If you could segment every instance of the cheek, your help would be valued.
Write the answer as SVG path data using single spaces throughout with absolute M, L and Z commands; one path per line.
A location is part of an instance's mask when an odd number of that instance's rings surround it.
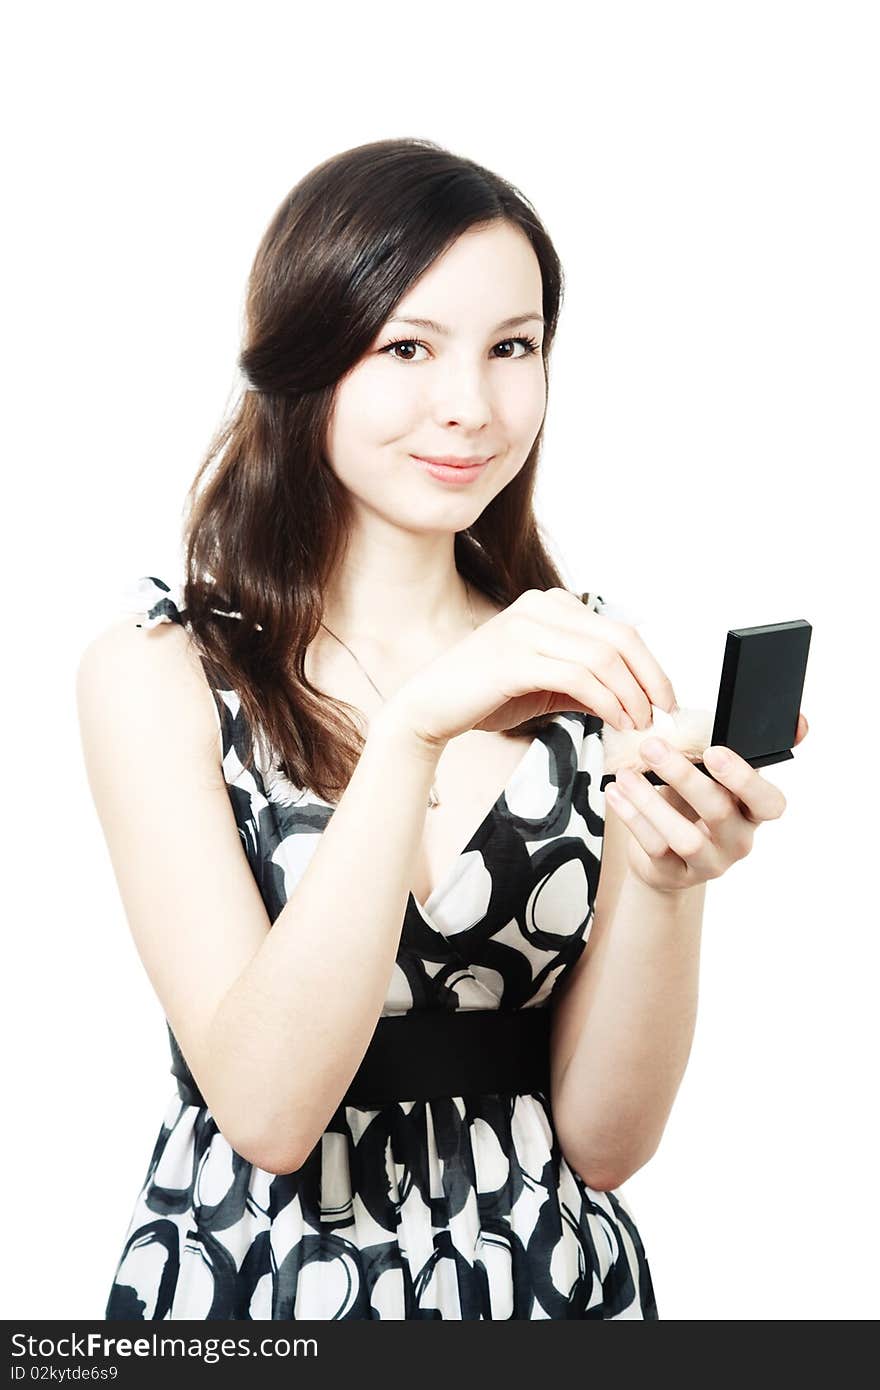
M 538 366 L 523 373 L 519 379 L 508 382 L 500 399 L 505 418 L 514 432 L 536 434 L 544 416 L 547 400 L 546 380 L 542 366 Z
M 534 413 L 539 421 L 543 418 L 547 404 L 547 381 L 543 362 L 540 362 L 535 371 L 530 396 Z
M 396 467 L 394 441 L 411 433 L 408 422 L 407 403 L 399 391 L 393 391 L 375 375 L 363 372 L 349 379 L 337 397 L 327 436 L 328 464 L 342 483 L 356 495 L 370 501 L 379 500 L 388 489 L 390 475 Z
M 400 425 L 405 423 L 413 407 L 413 393 L 403 391 L 385 374 L 378 372 L 362 372 L 349 383 L 346 393 L 337 410 L 337 429 L 340 440 L 346 439 L 359 444 L 381 443 L 394 436 Z
M 546 383 L 542 369 L 524 375 L 521 379 L 507 387 L 499 403 L 499 413 L 503 423 L 502 433 L 516 448 L 516 453 L 524 460 L 541 428 L 545 416 L 547 402 Z

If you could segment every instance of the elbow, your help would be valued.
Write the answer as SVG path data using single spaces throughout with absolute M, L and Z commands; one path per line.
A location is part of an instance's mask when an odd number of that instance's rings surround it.
M 296 1172 L 302 1167 L 305 1160 L 298 1157 L 289 1158 L 270 1152 L 266 1154 L 256 1149 L 253 1156 L 249 1161 L 256 1167 L 270 1174 L 279 1176 L 288 1175 Z
M 598 1192 L 612 1191 L 621 1186 L 650 1161 L 653 1151 L 625 1162 L 618 1159 L 610 1163 L 601 1163 L 594 1160 L 583 1162 L 570 1162 L 570 1166 L 575 1170 L 589 1188 Z
M 573 1165 L 586 1186 L 595 1192 L 604 1192 L 613 1191 L 624 1183 L 630 1175 L 618 1170 L 594 1169 L 583 1165 L 577 1166 Z
M 269 1136 L 265 1131 L 255 1134 L 253 1130 L 224 1123 L 212 1112 L 218 1128 L 234 1153 L 247 1163 L 268 1173 L 281 1176 L 297 1172 L 303 1165 L 312 1150 L 304 1151 L 301 1145 L 295 1144 L 289 1140 L 280 1141 L 277 1130 Z
M 578 1168 L 578 1172 L 589 1188 L 596 1193 L 613 1193 L 614 1188 L 621 1187 L 633 1174 L 626 1169 L 614 1168 L 604 1169 Z
M 298 1151 L 284 1150 L 275 1145 L 250 1140 L 240 1143 L 227 1136 L 231 1148 L 246 1162 L 259 1169 L 273 1175 L 281 1176 L 290 1174 L 300 1170 L 309 1154 L 303 1155 Z
M 633 1170 L 629 1170 L 625 1168 L 596 1168 L 584 1165 L 573 1165 L 587 1187 L 596 1192 L 605 1192 L 612 1191 L 623 1185 L 632 1175 Z
M 252 1132 L 242 1145 L 231 1145 L 238 1153 L 250 1163 L 268 1173 L 280 1176 L 296 1173 L 304 1166 L 321 1140 L 321 1134 L 305 1140 L 298 1134 L 282 1134 L 276 1126 L 262 1130 L 255 1138 Z
M 249 1096 L 246 1103 L 227 1095 L 212 1102 L 203 1085 L 201 1089 L 214 1122 L 232 1151 L 245 1162 L 270 1174 L 280 1176 L 296 1172 L 304 1165 L 316 1143 L 303 1141 L 301 1127 L 284 1123 L 286 1112 L 278 1111 L 266 1114 L 258 1112 L 254 1096 Z
M 246 1097 L 226 1093 L 213 1104 L 203 1085 L 201 1089 L 215 1122 L 232 1150 L 247 1163 L 269 1174 L 280 1176 L 296 1173 L 304 1166 L 319 1143 L 333 1112 L 316 1114 L 309 1106 L 308 1099 L 299 1097 L 279 1099 L 275 1105 L 266 1104 L 251 1091 Z
M 281 1176 L 295 1173 L 303 1167 L 315 1147 L 314 1143 L 307 1148 L 298 1142 L 288 1141 L 280 1142 L 277 1133 L 270 1138 L 264 1134 L 259 1140 L 250 1142 L 247 1146 L 247 1159 L 257 1167 L 270 1174 Z

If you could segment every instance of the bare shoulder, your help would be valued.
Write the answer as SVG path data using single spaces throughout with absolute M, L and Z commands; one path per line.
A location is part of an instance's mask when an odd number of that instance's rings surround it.
M 161 623 L 151 628 L 138 625 L 138 615 L 129 613 L 116 618 L 92 638 L 81 654 L 76 673 L 77 706 L 84 737 L 92 726 L 104 726 L 107 719 L 127 721 L 133 737 L 155 733 L 166 744 L 202 754 L 220 777 L 221 751 L 219 721 L 215 702 L 198 652 L 187 629 L 181 623 Z

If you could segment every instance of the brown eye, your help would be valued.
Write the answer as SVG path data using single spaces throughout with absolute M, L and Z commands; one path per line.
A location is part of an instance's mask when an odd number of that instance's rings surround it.
M 518 337 L 503 340 L 494 346 L 502 346 L 506 344 L 520 344 L 524 349 L 518 358 L 511 355 L 496 360 L 519 360 L 532 355 L 540 350 L 540 344 L 530 337 Z M 413 361 L 418 359 L 400 357 L 396 357 L 396 349 L 403 347 L 427 347 L 427 345 L 419 340 L 409 339 L 397 339 L 379 350 L 381 354 L 392 356 L 399 361 Z

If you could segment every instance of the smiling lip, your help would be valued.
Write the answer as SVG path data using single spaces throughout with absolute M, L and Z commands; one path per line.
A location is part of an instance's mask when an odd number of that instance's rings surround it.
M 421 465 L 423 469 L 435 479 L 447 485 L 459 486 L 468 484 L 480 477 L 491 458 L 479 459 L 475 462 L 465 461 L 458 459 L 451 463 L 443 461 L 428 459 L 413 455 L 413 460 Z
M 448 456 L 440 457 L 418 456 L 411 456 L 423 462 L 443 466 L 469 468 L 484 464 L 489 461 L 492 456 L 484 456 L 462 457 Z

